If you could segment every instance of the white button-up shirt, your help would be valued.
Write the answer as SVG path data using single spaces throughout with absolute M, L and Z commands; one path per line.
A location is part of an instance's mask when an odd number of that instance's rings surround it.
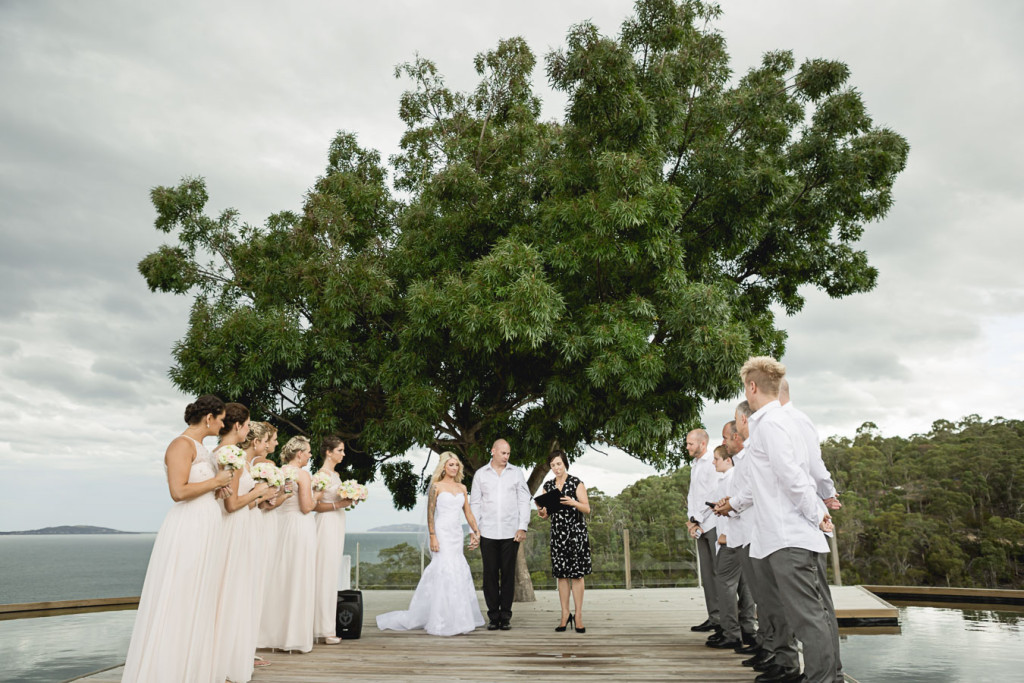
M 796 547 L 816 552 L 828 552 L 828 545 L 818 526 L 826 514 L 826 509 L 808 472 L 809 458 L 804 440 L 796 423 L 777 401 L 772 401 L 750 416 L 750 437 L 746 450 L 746 464 L 750 465 L 744 489 L 737 496 L 741 507 L 747 498 L 753 505 L 750 553 L 751 558 L 761 559 L 782 548 Z
M 715 496 L 717 485 L 721 475 L 715 470 L 712 451 L 708 450 L 698 459 L 694 460 L 691 464 L 690 480 L 687 501 L 688 506 L 687 515 L 688 519 L 696 519 L 704 533 L 715 527 L 717 520 L 712 510 L 705 503 L 710 502 L 717 502 Z
M 818 432 L 813 422 L 806 414 L 795 407 L 791 401 L 782 407 L 786 413 L 790 415 L 796 424 L 805 442 L 809 459 L 809 474 L 815 483 L 818 495 L 823 499 L 831 498 L 836 496 L 836 490 L 830 474 L 822 459 Z
M 750 518 L 752 517 L 751 506 L 748 506 L 742 514 L 734 512 L 728 516 L 727 548 L 738 548 L 748 545 L 750 541 Z M 746 462 L 746 452 L 745 448 L 731 458 L 734 464 L 731 470 L 732 475 L 728 482 L 725 495 L 729 497 L 731 504 L 746 482 L 746 476 L 749 466 Z
M 488 464 L 475 471 L 473 479 L 470 500 L 471 509 L 476 520 L 482 537 L 495 540 L 513 538 L 517 530 L 526 531 L 529 525 L 531 496 L 521 469 L 509 463 L 500 474 Z
M 719 478 L 714 497 L 708 500 L 714 502 L 728 496 L 727 492 L 734 475 L 735 466 L 723 473 L 719 473 Z M 733 526 L 734 520 L 738 520 L 738 517 L 732 518 L 721 516 L 715 516 L 716 528 L 715 532 L 716 536 L 715 541 L 717 545 L 717 537 L 723 534 L 726 534 L 727 544 L 733 532 Z

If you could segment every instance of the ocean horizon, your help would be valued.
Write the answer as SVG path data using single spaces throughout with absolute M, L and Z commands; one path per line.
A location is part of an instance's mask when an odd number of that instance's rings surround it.
M 0 604 L 140 596 L 150 555 L 156 537 L 155 533 L 0 535 Z M 344 553 L 350 556 L 354 568 L 358 543 L 360 563 L 375 563 L 380 551 L 404 543 L 418 547 L 421 535 L 413 531 L 347 532 Z

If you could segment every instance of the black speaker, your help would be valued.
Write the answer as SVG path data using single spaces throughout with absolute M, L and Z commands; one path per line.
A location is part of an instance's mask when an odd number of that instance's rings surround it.
M 344 639 L 360 639 L 363 619 L 363 604 L 361 590 L 340 590 L 337 596 L 336 627 L 336 635 Z

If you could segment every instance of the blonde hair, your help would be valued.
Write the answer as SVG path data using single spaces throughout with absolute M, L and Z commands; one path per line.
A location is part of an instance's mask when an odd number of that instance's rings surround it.
M 431 484 L 437 483 L 445 476 L 445 466 L 449 460 L 453 459 L 458 463 L 459 467 L 455 480 L 457 483 L 461 483 L 464 477 L 464 468 L 463 464 L 457 455 L 450 451 L 445 451 L 440 456 L 439 462 L 431 478 Z
M 282 464 L 286 464 L 294 460 L 296 455 L 303 451 L 311 451 L 311 446 L 308 438 L 301 436 L 295 436 L 290 439 L 283 447 L 281 451 L 280 460 Z
M 770 395 L 778 395 L 780 384 L 786 373 L 786 369 L 784 365 L 770 356 L 750 357 L 742 367 L 740 372 L 744 385 L 752 382 L 762 391 Z
M 728 452 L 727 448 L 723 445 L 720 445 L 715 448 L 713 452 L 713 456 L 718 456 L 720 459 L 725 460 L 727 459 L 731 461 L 732 457 Z
M 251 447 L 257 441 L 262 441 L 272 435 L 276 430 L 268 422 L 250 422 L 249 432 L 247 437 L 240 445 L 243 449 Z

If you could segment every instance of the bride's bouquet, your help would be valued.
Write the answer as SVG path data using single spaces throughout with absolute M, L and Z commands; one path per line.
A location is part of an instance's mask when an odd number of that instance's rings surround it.
M 231 469 L 236 471 L 243 468 L 246 459 L 244 451 L 239 447 L 235 445 L 228 445 L 218 449 L 216 455 L 218 464 L 223 468 Z
M 368 495 L 368 490 L 366 486 L 354 480 L 348 480 L 341 483 L 338 490 L 339 496 L 344 499 L 349 499 L 353 501 L 352 505 L 345 509 L 350 510 L 354 508 L 356 503 L 367 499 Z
M 312 478 L 312 487 L 314 491 L 320 491 L 325 490 L 330 486 L 331 482 L 330 474 L 326 471 L 318 471 Z

